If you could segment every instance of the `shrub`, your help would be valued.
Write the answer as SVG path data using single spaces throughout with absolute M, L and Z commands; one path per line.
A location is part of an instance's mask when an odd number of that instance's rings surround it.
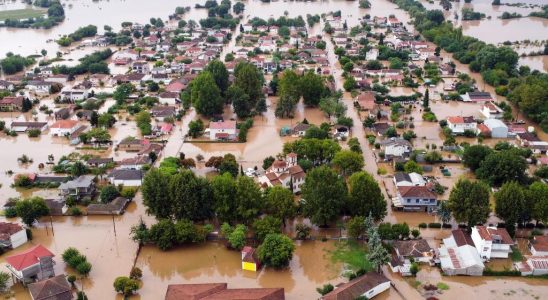
M 9 207 L 5 209 L 4 213 L 6 218 L 13 218 L 17 217 L 17 212 L 15 208 L 16 207 Z
M 141 279 L 143 274 L 141 269 L 137 267 L 133 267 L 131 270 L 130 274 L 130 278 L 136 280 L 137 280 Z
M 420 235 L 420 231 L 417 229 L 413 229 L 411 232 L 412 235 L 415 239 L 419 237 Z
M 74 288 L 75 283 L 77 279 L 75 275 L 70 275 L 68 277 L 67 275 L 67 280 Z
M 436 228 L 438 229 L 442 227 L 442 224 L 440 223 L 429 223 L 428 226 L 428 228 Z
M 447 290 L 449 289 L 449 285 L 445 284 L 447 283 L 439 282 L 436 286 L 438 289 L 443 290 Z
M 420 228 L 427 228 L 427 224 L 425 223 L 421 223 L 417 226 Z
M 81 216 L 83 214 L 79 207 L 74 206 L 70 208 L 70 215 L 75 216 Z

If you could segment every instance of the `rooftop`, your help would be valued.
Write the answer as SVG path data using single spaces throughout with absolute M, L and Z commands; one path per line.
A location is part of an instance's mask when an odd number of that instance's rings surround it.
M 18 254 L 12 256 L 6 257 L 6 262 L 18 271 L 20 271 L 39 263 L 39 259 L 43 257 L 52 257 L 55 255 L 47 249 L 41 245 L 36 246 Z

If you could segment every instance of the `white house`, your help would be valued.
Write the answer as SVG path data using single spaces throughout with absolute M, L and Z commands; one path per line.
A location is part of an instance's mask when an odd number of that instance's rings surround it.
M 35 80 L 33 81 L 29 81 L 26 86 L 26 88 L 37 93 L 45 94 L 49 94 L 52 83 L 50 82 L 43 81 L 39 80 Z
M 408 173 L 398 172 L 394 174 L 394 183 L 396 187 L 405 186 L 424 186 L 426 185 L 426 181 L 425 181 L 423 176 L 420 174 L 414 172 L 407 174 Z
M 548 258 L 548 236 L 542 235 L 544 236 L 534 236 L 532 240 L 529 241 L 529 248 L 533 256 L 547 256 Z
M 533 256 L 528 258 L 525 262 L 518 262 L 514 264 L 515 268 L 520 271 L 522 276 L 534 275 L 535 276 L 545 275 L 548 274 L 548 257 Z
M 25 282 L 33 282 L 37 279 L 39 280 L 54 276 L 53 264 L 54 264 L 53 258 L 54 254 L 40 244 L 36 246 L 12 256 L 6 257 L 6 268 L 19 280 Z
M 480 111 L 483 116 L 487 119 L 501 119 L 503 116 L 503 110 L 493 102 L 485 102 L 482 106 Z
M 0 246 L 14 249 L 26 243 L 28 240 L 25 228 L 17 224 L 13 223 L 4 222 L 0 222 Z
M 385 154 L 385 158 L 389 160 L 393 157 L 403 157 L 407 155 L 411 152 L 412 148 L 411 144 L 407 140 L 399 138 L 392 137 L 392 138 L 387 139 L 380 142 L 381 148 Z
M 366 54 L 366 60 L 377 60 L 379 52 L 378 49 L 374 48 L 371 48 Z
M 437 194 L 435 193 L 429 188 L 425 186 L 398 186 L 397 189 L 397 194 L 393 201 L 394 206 L 402 208 L 407 211 L 425 211 L 430 212 L 434 211 L 438 203 L 437 198 Z
M 448 127 L 453 133 L 458 134 L 462 134 L 466 131 L 472 131 L 477 134 L 477 124 L 472 116 L 466 117 L 456 116 L 452 116 L 447 118 L 447 123 Z
M 2 80 L 0 80 L 0 90 L 5 90 L 12 91 L 14 88 L 14 84 L 10 82 Z
M 73 133 L 74 132 L 81 126 L 78 121 L 72 120 L 58 120 L 49 127 L 50 129 L 50 135 L 55 136 L 67 136 Z
M 120 185 L 134 187 L 141 186 L 142 183 L 143 173 L 141 170 L 127 169 L 113 169 L 108 176 L 109 182 L 113 185 L 118 186 Z
M 178 93 L 174 92 L 163 92 L 159 95 L 158 99 L 160 104 L 169 105 L 175 105 L 179 103 L 180 102 L 179 95 Z
M 265 188 L 278 185 L 290 189 L 295 193 L 299 193 L 301 191 L 301 187 L 304 182 L 306 174 L 302 168 L 297 163 L 297 154 L 293 153 L 288 153 L 285 160 L 276 160 L 272 163 L 271 167 L 267 169 L 264 175 L 259 177 L 258 180 L 262 187 Z
M 236 121 L 228 120 L 230 121 L 225 121 L 211 122 L 209 125 L 209 132 L 211 140 L 233 140 L 237 139 Z
M 250 32 L 254 29 L 253 28 L 252 24 L 248 23 L 247 24 L 243 24 L 242 26 L 243 32 Z
M 356 299 L 360 297 L 366 297 L 366 299 L 370 299 L 387 290 L 390 289 L 390 280 L 381 274 L 374 272 L 369 272 L 344 284 L 337 285 L 334 290 L 325 295 L 319 299 L 324 300 Z
M 291 35 L 289 40 L 289 44 L 294 46 L 299 45 L 301 45 L 301 37 L 299 35 L 295 34 Z
M 485 267 L 478 253 L 470 236 L 461 230 L 453 230 L 451 236 L 443 240 L 443 244 L 439 247 L 439 256 L 441 268 L 445 275 L 451 276 L 456 275 L 482 276 Z
M 67 88 L 62 90 L 61 93 L 61 100 L 64 102 L 72 102 L 85 100 L 88 96 L 88 91 L 87 89 Z
M 508 258 L 509 253 L 512 252 L 511 247 L 514 243 L 514 242 L 508 233 L 506 229 L 502 228 L 479 226 L 474 226 L 472 229 L 471 237 L 480 256 L 485 262 L 493 258 Z
M 494 138 L 507 138 L 508 136 L 508 127 L 501 120 L 497 119 L 487 119 L 484 121 L 484 125 L 489 129 L 491 137 Z

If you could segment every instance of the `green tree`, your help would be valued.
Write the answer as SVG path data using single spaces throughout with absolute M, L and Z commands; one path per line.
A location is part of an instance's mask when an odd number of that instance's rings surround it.
M 222 113 L 223 109 L 223 104 L 224 102 L 221 96 L 221 90 L 217 86 L 212 74 L 210 72 L 204 71 L 199 74 L 191 83 L 191 100 L 198 113 L 207 116 L 209 116 Z
M 324 226 L 329 222 L 334 221 L 340 213 L 346 199 L 347 193 L 347 187 L 342 178 L 333 170 L 325 166 L 321 166 L 311 170 L 307 175 L 304 183 L 302 187 L 302 198 L 305 202 L 303 206 L 303 212 L 306 217 L 310 218 L 313 223 Z
M 382 244 L 379 234 L 376 226 L 372 226 L 367 230 L 368 236 L 368 247 L 369 251 L 366 257 L 374 268 L 380 273 L 382 266 L 390 261 L 390 255 L 386 249 Z
M 498 217 L 504 220 L 509 233 L 513 236 L 515 232 L 515 224 L 519 222 L 523 214 L 525 207 L 525 194 L 523 188 L 515 181 L 505 182 L 501 187 L 500 190 L 495 193 L 495 211 Z
M 236 183 L 233 177 L 230 174 L 226 173 L 215 177 L 212 182 L 213 195 L 214 195 L 215 210 L 218 218 L 222 221 L 230 222 L 234 222 L 237 218 L 237 214 L 236 209 L 237 208 L 236 197 L 237 190 Z
M 429 106 L 429 89 L 427 89 L 424 95 L 423 100 L 423 106 L 424 108 L 428 108 Z
M 284 117 L 292 117 L 294 113 L 294 110 L 301 97 L 301 93 L 299 83 L 299 78 L 297 74 L 293 71 L 288 69 L 284 71 L 280 77 L 278 85 L 278 90 L 279 100 L 278 100 L 275 113 L 277 117 L 283 118 Z
M 324 98 L 320 100 L 320 110 L 321 110 L 329 117 L 327 118 L 331 118 L 331 116 L 340 117 L 344 115 L 345 115 L 347 107 L 344 104 L 344 103 L 337 98 L 333 97 L 327 97 L 329 98 Z
M 481 163 L 488 155 L 492 153 L 492 149 L 487 146 L 481 145 L 473 145 L 465 148 L 462 157 L 464 165 L 470 168 L 474 172 L 479 168 Z
M 253 64 L 246 62 L 241 62 L 236 65 L 234 72 L 234 85 L 242 89 L 248 95 L 252 108 L 256 105 L 258 101 L 264 97 L 262 89 L 264 81 L 264 78 L 261 72 Z
M 235 200 L 236 204 L 236 212 L 238 215 L 238 219 L 243 222 L 248 222 L 258 215 L 261 208 L 262 202 L 262 193 L 258 185 L 252 178 L 245 176 L 239 176 L 236 180 L 236 196 Z
M 348 221 L 346 226 L 348 233 L 349 238 L 357 239 L 364 235 L 366 231 L 365 217 L 361 216 L 354 216 Z
M 460 179 L 453 188 L 448 199 L 448 204 L 456 221 L 460 223 L 466 223 L 470 227 L 480 223 L 484 223 L 487 219 L 491 210 L 489 204 L 489 187 L 485 184 L 481 182 L 473 182 L 467 179 Z
M 265 216 L 264 218 L 255 220 L 253 223 L 253 229 L 256 237 L 259 242 L 261 242 L 265 239 L 268 234 L 273 234 L 282 233 L 281 229 L 282 223 L 280 219 L 272 216 Z
M 188 126 L 189 128 L 188 133 L 192 138 L 196 138 L 200 136 L 201 136 L 204 131 L 204 125 L 202 120 L 201 119 L 190 121 Z
M 119 191 L 118 190 L 115 186 L 111 185 L 105 185 L 101 190 L 100 196 L 101 202 L 105 203 L 109 203 L 120 195 Z
M 196 221 L 200 221 L 211 218 L 213 215 L 214 206 L 213 197 L 213 191 L 208 181 L 204 178 L 197 177 L 191 170 L 184 170 L 170 177 L 169 190 L 168 190 L 174 218 L 178 220 L 185 219 Z
M 0 292 L 4 292 L 7 290 L 9 282 L 11 278 L 10 274 L 6 273 L 7 272 L 0 271 Z
M 299 84 L 300 90 L 302 94 L 304 104 L 308 106 L 318 106 L 321 98 L 322 98 L 326 95 L 327 91 L 324 83 L 324 79 L 319 75 L 314 73 L 313 71 L 309 71 L 304 74 L 300 79 Z
M 510 181 L 517 181 L 522 183 L 526 180 L 525 170 L 527 169 L 527 165 L 525 159 L 514 151 L 508 150 L 506 151 L 494 152 L 487 155 L 484 161 L 480 163 L 480 167 L 476 171 L 476 176 L 480 179 L 486 180 L 486 181 L 495 186 L 500 186 L 504 183 Z
M 252 111 L 252 104 L 250 100 L 248 95 L 246 94 L 244 90 L 237 86 L 233 85 L 228 88 L 227 95 L 228 100 L 232 103 L 234 111 L 239 118 L 244 118 L 250 116 Z
M 125 83 L 118 86 L 113 94 L 114 101 L 115 99 L 117 103 L 117 104 L 121 105 L 125 103 L 125 101 L 134 90 L 134 86 L 129 83 Z
M 538 222 L 543 222 L 545 225 L 548 221 L 548 185 L 544 183 L 540 182 L 535 182 L 530 185 L 526 191 L 525 190 L 526 199 L 532 203 L 532 217 Z
M 282 268 L 288 265 L 292 258 L 295 247 L 294 242 L 288 237 L 284 235 L 280 234 L 268 234 L 264 240 L 264 242 L 258 247 L 257 251 L 260 261 L 266 265 L 276 268 Z
M 337 152 L 334 157 L 332 161 L 333 166 L 344 176 L 348 176 L 363 169 L 364 165 L 364 161 L 363 156 L 359 153 L 354 152 L 350 150 L 342 150 Z
M 347 76 L 343 84 L 343 89 L 344 87 L 345 91 L 349 92 L 355 89 L 357 85 L 357 84 L 353 76 Z
M 143 197 L 143 203 L 147 208 L 147 212 L 153 215 L 158 219 L 168 218 L 172 216 L 172 206 L 171 200 L 167 192 L 169 189 L 169 175 L 164 173 L 157 169 L 153 168 L 147 172 L 143 179 L 141 189 Z
M 37 197 L 32 197 L 26 199 L 17 201 L 15 207 L 17 214 L 27 226 L 32 227 L 35 220 L 40 218 L 49 214 L 49 209 L 45 202 L 43 198 Z
M 151 226 L 147 236 L 148 240 L 156 245 L 160 250 L 165 251 L 170 249 L 177 244 L 177 232 L 174 223 L 170 220 L 166 219 L 162 219 L 157 223 Z
M 290 190 L 280 186 L 275 186 L 267 190 L 265 200 L 266 208 L 269 214 L 282 220 L 285 227 L 286 220 L 295 216 L 296 212 L 296 207 L 293 194 Z
M 424 173 L 422 168 L 419 164 L 412 160 L 408 160 L 404 165 L 404 172 L 407 173 L 412 173 L 414 172 L 420 174 Z
M 451 210 L 449 206 L 447 201 L 440 201 L 437 211 L 437 215 L 443 224 L 449 223 L 451 220 Z
M 234 155 L 230 154 L 225 154 L 220 164 L 218 169 L 220 174 L 228 173 L 235 177 L 238 175 L 239 166 Z
M 228 241 L 231 247 L 235 249 L 240 250 L 245 246 L 246 242 L 246 234 L 247 230 L 244 224 L 238 224 L 230 233 L 228 236 Z
M 377 181 L 368 173 L 364 171 L 362 171 L 352 174 L 348 180 L 348 185 L 349 193 L 347 203 L 347 212 L 353 216 L 360 216 L 370 215 L 376 221 L 382 220 L 386 215 L 386 202 Z
M 220 89 L 221 95 L 224 95 L 228 88 L 229 84 L 229 74 L 223 62 L 222 62 L 218 60 L 214 60 L 210 62 L 209 62 L 204 71 L 206 71 L 210 72 L 218 88 Z
M 113 284 L 113 286 L 116 292 L 122 294 L 126 297 L 130 296 L 134 293 L 140 288 L 139 283 L 137 280 L 131 279 L 125 276 L 121 276 L 116 278 Z

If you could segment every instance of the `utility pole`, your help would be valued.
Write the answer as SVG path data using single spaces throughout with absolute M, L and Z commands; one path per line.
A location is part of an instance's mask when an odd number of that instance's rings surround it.
M 55 235 L 54 232 L 52 218 L 51 214 L 50 217 L 50 223 L 52 231 L 52 235 L 54 236 Z
M 114 216 L 114 214 L 115 213 L 111 212 L 112 219 L 114 232 L 114 235 L 117 236 L 116 230 Z

